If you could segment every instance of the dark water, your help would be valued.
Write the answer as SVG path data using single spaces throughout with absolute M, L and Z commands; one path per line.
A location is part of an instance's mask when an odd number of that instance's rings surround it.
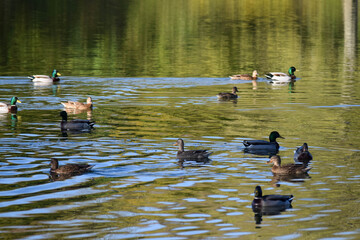
M 358 239 L 360 235 L 359 221 L 360 113 L 357 17 L 358 8 L 347 8 L 356 1 L 301 1 L 257 1 L 105 1 L 7 1 L 3 2 L 2 30 L 5 34 L 1 35 L 0 102 L 8 102 L 13 95 L 21 100 L 16 120 L 11 114 L 0 114 L 0 233 L 4 239 L 78 239 L 82 238 L 105 239 L 215 239 L 222 238 L 267 239 Z M 280 139 L 280 155 L 284 163 L 293 163 L 293 150 L 307 141 L 313 157 L 309 177 L 294 179 L 274 177 L 266 163 L 268 156 L 245 153 L 242 141 L 248 139 L 266 139 L 272 130 L 277 130 L 286 139 Z M 61 133 L 59 112 L 63 109 L 60 101 L 75 100 L 85 102 L 88 95 L 94 99 L 93 112 L 69 113 L 69 118 L 91 119 L 96 121 L 95 129 L 89 133 Z M 265 194 L 294 194 L 292 208 L 275 215 L 263 215 L 261 224 L 257 224 L 251 204 L 255 185 L 261 185 Z M 49 174 L 50 157 L 57 157 L 61 163 L 88 163 L 94 165 L 93 172 L 69 178 L 55 178 Z M 208 149 L 213 152 L 208 162 L 177 161 L 174 143 L 180 137 L 184 139 L 186 149 Z M 290 65 L 296 66 L 299 80 L 293 85 L 273 86 L 262 77 L 266 71 L 286 71 Z M 31 74 L 49 74 L 55 66 L 63 75 L 58 85 L 36 85 L 25 77 Z M 229 80 L 228 74 L 249 73 L 256 68 L 261 75 L 256 87 L 250 82 Z M 235 84 L 239 90 L 238 101 L 219 102 L 216 97 L 217 92 L 230 91 Z

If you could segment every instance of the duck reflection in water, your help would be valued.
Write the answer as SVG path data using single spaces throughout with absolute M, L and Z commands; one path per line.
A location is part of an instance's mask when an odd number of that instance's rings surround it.
M 179 159 L 178 161 L 178 165 L 179 165 L 181 169 L 183 169 L 187 167 L 201 167 L 212 162 L 212 160 L 208 158 L 204 158 L 206 159 L 192 159 L 194 160 L 188 159 Z
M 280 214 L 287 209 L 292 208 L 291 204 L 293 199 L 293 195 L 264 195 L 262 194 L 262 190 L 260 186 L 256 186 L 254 193 L 254 199 L 252 202 L 252 209 L 255 214 L 254 216 L 256 224 L 261 224 L 263 215 L 278 215 Z

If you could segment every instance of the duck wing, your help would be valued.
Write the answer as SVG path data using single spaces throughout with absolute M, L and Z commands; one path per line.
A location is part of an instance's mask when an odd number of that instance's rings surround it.
M 191 159 L 196 159 L 207 158 L 213 153 L 206 150 L 189 150 L 187 151 L 182 151 L 184 152 L 179 151 L 177 155 L 178 158 Z
M 283 202 L 287 201 L 291 202 L 293 199 L 293 195 L 266 195 L 262 197 L 264 201 L 270 200 L 268 201 L 283 201 Z
M 254 145 L 271 145 L 274 143 L 267 142 L 269 141 L 261 140 L 244 140 L 243 143 L 245 147 L 248 147 Z
M 58 173 L 82 173 L 90 170 L 93 166 L 94 165 L 82 164 L 68 164 L 66 165 L 61 166 L 55 171 Z

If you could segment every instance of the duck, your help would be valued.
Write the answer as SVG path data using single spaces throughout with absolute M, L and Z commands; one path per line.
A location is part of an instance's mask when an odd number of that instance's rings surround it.
M 66 108 L 73 109 L 84 110 L 88 109 L 92 109 L 93 105 L 92 102 L 92 98 L 90 97 L 88 97 L 86 103 L 76 102 L 71 101 L 65 102 L 61 102 L 62 105 Z
M 262 192 L 261 186 L 257 186 L 255 188 L 254 195 L 254 199 L 252 202 L 252 206 L 254 210 L 254 208 L 269 207 L 280 207 L 289 208 L 293 199 L 293 195 L 263 195 Z
M 90 171 L 93 166 L 94 165 L 82 164 L 68 164 L 60 166 L 59 167 L 59 163 L 58 159 L 54 158 L 51 158 L 51 162 L 50 164 L 51 166 L 50 171 L 51 173 L 64 174 L 81 174 Z
M 16 103 L 21 103 L 21 101 L 16 97 L 12 97 L 10 101 L 10 104 L 5 104 L 7 103 L 0 102 L 0 113 L 16 113 L 17 111 L 17 107 Z
M 205 159 L 209 157 L 212 153 L 213 152 L 209 152 L 206 150 L 192 150 L 184 151 L 184 143 L 183 139 L 179 138 L 175 144 L 172 145 L 177 146 L 178 146 L 179 149 L 177 153 L 177 158 L 180 159 L 195 159 L 193 160 L 200 159 Z
M 227 92 L 221 93 L 218 94 L 217 97 L 219 100 L 224 100 L 237 99 L 238 97 L 239 96 L 235 93 L 239 91 L 238 90 L 236 86 L 235 85 L 232 89 L 232 93 Z
M 311 154 L 308 150 L 308 145 L 307 143 L 303 143 L 303 145 L 297 148 L 294 152 L 294 159 L 295 163 L 299 163 L 300 162 L 304 164 L 304 165 L 308 165 L 308 164 L 313 158 Z
M 276 155 L 274 155 L 274 157 L 273 155 L 267 163 L 269 163 L 267 164 L 273 163 L 273 165 L 272 170 L 271 168 L 272 173 L 282 175 L 291 175 L 306 174 L 313 168 L 302 165 L 296 164 L 286 164 L 282 166 L 281 165 L 281 160 L 280 156 Z
M 296 70 L 297 69 L 293 66 L 289 68 L 288 73 L 289 74 L 286 74 L 282 72 L 270 72 L 266 74 L 265 73 L 266 78 L 270 79 L 271 80 L 270 83 L 281 83 L 290 82 L 297 78 L 296 77 L 294 74 L 294 73 Z
M 61 111 L 60 114 L 61 118 L 62 116 L 61 126 L 61 130 L 64 131 L 68 130 L 77 131 L 88 131 L 92 129 L 95 122 L 88 120 L 82 120 L 78 119 L 69 121 L 67 121 L 67 112 L 65 111 Z
M 27 77 L 29 78 L 34 82 L 39 82 L 37 83 L 44 82 L 42 83 L 56 82 L 60 81 L 59 75 L 60 77 L 61 75 L 55 68 L 52 73 L 51 77 L 47 75 L 34 75 Z
M 289 208 L 293 208 L 291 204 L 293 200 L 294 196 L 292 195 L 265 195 L 263 196 L 261 187 L 256 185 L 254 193 L 254 198 L 252 202 L 252 209 L 255 214 L 255 220 L 256 224 L 260 224 L 262 221 L 262 215 L 277 215 Z
M 252 150 L 256 151 L 258 150 L 260 151 L 277 152 L 279 148 L 279 144 L 276 141 L 277 138 L 280 138 L 285 139 L 276 131 L 272 131 L 269 136 L 269 142 L 264 140 L 245 140 L 244 139 L 243 144 L 247 150 Z
M 253 75 L 247 74 L 241 74 L 229 76 L 231 79 L 232 80 L 257 80 L 258 73 L 257 70 L 254 70 L 252 74 Z

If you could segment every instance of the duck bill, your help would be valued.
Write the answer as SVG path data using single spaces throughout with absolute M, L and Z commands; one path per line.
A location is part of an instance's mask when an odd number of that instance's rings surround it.
M 285 138 L 281 136 L 277 137 L 280 138 L 285 139 Z
M 21 103 L 21 101 L 19 100 L 17 100 L 17 103 Z
M 174 143 L 173 146 L 177 146 L 178 144 L 179 143 Z

